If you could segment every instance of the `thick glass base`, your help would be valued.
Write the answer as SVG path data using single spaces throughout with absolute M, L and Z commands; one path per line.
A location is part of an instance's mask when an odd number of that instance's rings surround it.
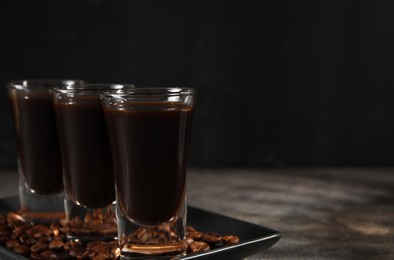
M 131 221 L 125 217 L 121 209 L 117 205 L 116 210 L 118 225 L 118 234 L 120 249 L 120 259 L 125 259 L 129 260 L 134 259 L 175 259 L 186 254 L 186 252 L 188 245 L 185 239 L 186 237 L 186 204 L 184 202 L 177 215 L 168 222 L 157 226 L 143 226 Z
M 19 176 L 19 187 L 20 209 L 20 213 L 23 218 L 27 221 L 35 223 L 50 223 L 55 221 L 59 221 L 60 219 L 65 217 L 63 200 L 64 202 L 64 191 L 57 194 L 47 195 L 38 194 L 31 190 L 21 174 Z
M 76 241 L 93 241 L 97 240 L 106 241 L 117 239 L 117 229 L 114 205 L 112 204 L 102 208 L 89 208 L 74 204 L 66 195 L 64 202 L 66 213 L 66 221 L 67 235 L 68 239 Z

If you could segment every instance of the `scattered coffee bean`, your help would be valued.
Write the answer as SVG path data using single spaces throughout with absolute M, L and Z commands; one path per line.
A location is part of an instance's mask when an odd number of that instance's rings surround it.
M 198 231 L 188 231 L 187 233 L 187 237 L 193 238 L 192 239 L 197 241 L 202 239 L 203 233 Z
M 197 253 L 202 251 L 209 250 L 210 248 L 208 244 L 206 242 L 202 241 L 193 241 L 189 246 L 189 252 L 193 253 Z
M 82 247 L 76 247 L 72 248 L 69 252 L 69 253 L 71 256 L 76 257 L 80 254 L 84 252 L 85 249 Z
M 30 259 L 33 260 L 44 260 L 47 258 L 38 253 L 31 253 L 30 255 Z
M 40 224 L 38 225 L 36 225 L 26 230 L 26 233 L 31 236 L 35 238 L 48 237 L 52 234 L 52 230 L 48 226 Z
M 99 254 L 101 255 L 97 255 L 92 258 L 92 260 L 110 260 L 114 259 L 114 256 L 111 254 Z
M 111 242 L 97 241 L 91 242 L 84 244 L 80 242 L 66 241 L 66 224 L 63 218 L 58 222 L 47 225 L 39 224 L 33 225 L 26 221 L 18 214 L 14 212 L 10 212 L 5 215 L 0 215 L 0 245 L 4 245 L 9 249 L 19 254 L 34 260 L 54 259 L 65 260 L 73 260 L 77 259 L 90 260 L 113 260 L 118 259 L 120 252 L 118 245 L 119 241 L 109 241 Z M 222 235 L 212 232 L 202 232 L 197 230 L 191 226 L 187 226 L 187 237 L 184 246 L 188 247 L 187 253 L 196 253 L 225 245 L 235 244 L 240 242 L 239 237 L 232 235 L 220 236 Z M 133 235 L 127 238 L 127 243 L 139 243 L 143 242 L 150 243 L 171 243 L 180 239 L 173 231 L 171 225 L 163 225 L 159 227 L 141 228 L 135 231 Z M 83 220 L 76 218 L 75 223 L 93 222 L 104 223 L 103 228 L 108 221 L 108 232 L 113 232 L 114 211 L 95 211 Z
M 78 247 L 82 245 L 80 242 L 69 241 L 64 244 L 64 248 L 66 251 L 70 251 L 73 248 Z
M 43 251 L 48 250 L 48 244 L 40 242 L 41 243 L 37 243 L 31 246 L 31 252 L 38 253 Z
M 202 240 L 209 244 L 210 245 L 215 245 L 222 241 L 222 236 L 219 234 L 212 232 L 204 232 L 202 236 Z
M 223 236 L 223 238 L 222 238 L 224 243 L 227 244 L 237 244 L 241 241 L 240 240 L 238 236 L 229 235 L 225 235 L 227 236 Z
M 86 250 L 80 254 L 78 255 L 83 259 L 89 259 L 93 258 L 96 254 L 96 252 L 94 250 L 88 249 Z
M 28 256 L 30 253 L 30 248 L 28 246 L 21 244 L 22 245 L 18 245 L 12 248 L 13 251 L 19 254 L 24 256 Z
M 22 233 L 19 237 L 19 241 L 24 244 L 30 246 L 36 243 L 37 241 L 36 239 L 32 237 L 25 233 Z
M 25 221 L 22 216 L 14 212 L 11 212 L 7 213 L 6 221 L 10 224 L 12 224 L 16 222 L 25 222 Z
M 19 245 L 20 245 L 20 243 L 17 239 L 13 238 L 11 239 L 9 239 L 6 243 L 6 247 L 10 249 L 11 249 Z
M 50 250 L 59 251 L 63 249 L 64 248 L 64 244 L 63 241 L 59 240 L 54 240 L 50 242 L 48 246 Z
M 50 250 L 48 250 L 41 252 L 41 254 L 40 255 L 44 257 L 46 258 L 44 259 L 54 259 L 54 258 L 56 259 L 58 257 L 56 253 L 55 252 Z

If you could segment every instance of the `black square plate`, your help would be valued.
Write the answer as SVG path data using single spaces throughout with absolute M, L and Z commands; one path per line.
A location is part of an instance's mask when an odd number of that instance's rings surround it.
M 225 246 L 194 254 L 190 254 L 180 259 L 240 259 L 263 251 L 275 244 L 280 238 L 280 233 L 274 230 L 261 226 L 232 218 L 190 206 L 188 206 L 188 224 L 200 231 L 210 231 L 225 235 L 229 234 L 238 236 L 241 242 L 238 244 Z M 11 197 L 9 198 L 0 199 L 0 213 L 4 214 L 9 211 L 16 211 L 19 207 L 19 201 L 18 197 Z M 0 259 L 8 260 L 11 259 L 28 259 L 11 251 L 4 247 L 0 246 Z

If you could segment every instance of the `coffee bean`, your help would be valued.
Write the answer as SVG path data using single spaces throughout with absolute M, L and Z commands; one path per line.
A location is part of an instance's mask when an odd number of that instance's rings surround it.
M 91 213 L 87 213 L 84 218 L 84 222 L 86 223 L 90 223 L 93 219 L 93 217 Z
M 113 255 L 109 254 L 100 254 L 95 256 L 91 259 L 94 260 L 110 260 L 114 259 Z
M 96 254 L 96 252 L 94 250 L 88 249 L 87 250 L 83 252 L 80 254 L 78 255 L 83 259 L 89 259 L 93 258 Z
M 202 240 L 209 244 L 210 245 L 215 245 L 222 241 L 222 236 L 219 234 L 212 232 L 204 232 L 202 238 Z
M 71 250 L 73 248 L 82 246 L 81 245 L 81 243 L 79 242 L 69 241 L 64 244 L 64 249 L 67 251 Z
M 13 239 L 9 239 L 6 243 L 6 247 L 10 249 L 11 249 L 21 244 L 20 243 L 17 239 L 11 238 Z
M 84 252 L 86 250 L 82 247 L 78 246 L 79 247 L 75 247 L 70 250 L 69 253 L 71 256 L 76 257 L 80 254 Z
M 189 232 L 195 232 L 196 230 L 196 229 L 189 225 L 186 226 L 186 231 Z
M 56 223 L 52 223 L 50 226 L 50 230 L 51 228 L 52 233 L 55 237 L 59 235 L 60 235 L 61 231 L 61 227 L 60 224 Z
M 195 241 L 191 238 L 189 236 L 188 238 L 187 236 L 186 241 L 189 245 L 193 242 Z
M 240 242 L 240 240 L 238 236 L 228 235 L 224 236 L 223 237 L 223 242 L 226 244 L 236 244 Z
M 31 253 L 30 255 L 30 259 L 33 260 L 44 260 L 48 259 L 46 257 L 41 255 L 42 254 L 36 253 Z
M 65 242 L 66 223 L 63 219 L 58 222 L 47 225 L 39 224 L 33 225 L 26 221 L 18 214 L 10 212 L 6 216 L 0 214 L 0 245 L 5 245 L 8 249 L 12 250 L 21 255 L 28 256 L 33 260 L 54 259 L 64 260 L 75 259 L 97 260 L 118 259 L 120 252 L 119 241 L 114 241 L 106 242 L 100 241 L 90 242 L 85 246 L 80 242 L 69 241 Z M 220 236 L 222 235 L 212 232 L 200 232 L 191 226 L 187 226 L 187 237 L 183 247 L 188 247 L 187 253 L 195 253 L 210 249 L 210 245 L 216 247 L 223 245 L 240 243 L 239 237 L 232 235 Z M 141 228 L 136 230 L 132 235 L 127 238 L 127 242 L 132 243 L 170 243 L 180 240 L 170 224 L 166 224 L 158 227 Z M 108 226 L 108 234 L 116 232 L 116 224 L 114 221 L 114 212 L 110 209 L 107 211 L 95 211 L 84 219 L 85 222 L 96 223 L 104 223 L 103 226 Z M 76 224 L 84 223 L 78 218 L 72 221 Z M 126 238 L 120 240 L 121 244 L 126 243 Z
M 30 253 L 30 248 L 28 246 L 21 244 L 22 245 L 18 245 L 12 248 L 13 251 L 19 254 L 24 256 L 28 256 Z
M 44 259 L 50 259 L 57 258 L 58 256 L 54 251 L 48 250 L 46 250 L 42 252 L 41 253 L 40 255 L 44 257 L 46 258 Z
M 29 236 L 29 235 L 24 233 L 19 236 L 19 241 L 26 245 L 30 246 L 36 243 L 38 241 L 33 237 Z
M 196 241 L 192 242 L 189 246 L 189 251 L 192 253 L 197 253 L 202 251 L 209 250 L 210 247 L 209 246 L 206 242 L 200 241 Z
M 40 224 L 38 225 L 36 225 L 26 230 L 26 233 L 31 236 L 37 238 L 43 237 L 47 237 L 51 235 L 52 233 L 52 231 L 48 226 Z
M 25 222 L 24 218 L 20 215 L 14 212 L 9 212 L 8 214 L 7 212 L 6 221 L 10 224 L 12 224 L 16 222 Z
M 146 228 L 141 228 L 137 229 L 134 233 L 134 234 L 137 239 L 138 240 L 143 243 L 144 242 L 148 241 L 151 237 L 151 235 Z
M 186 235 L 188 237 L 192 238 L 192 239 L 197 241 L 202 239 L 203 234 L 202 232 L 194 231 L 188 231 Z
M 54 240 L 50 242 L 48 246 L 50 250 L 59 251 L 63 249 L 64 245 L 63 241 L 59 240 Z
M 41 252 L 47 250 L 48 250 L 48 244 L 44 243 L 37 243 L 31 246 L 31 251 L 34 252 Z

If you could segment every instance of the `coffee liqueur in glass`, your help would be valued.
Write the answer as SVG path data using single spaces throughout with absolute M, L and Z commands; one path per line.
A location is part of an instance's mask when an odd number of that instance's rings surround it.
M 187 244 L 185 240 L 186 210 L 186 180 L 190 138 L 195 93 L 194 89 L 171 88 L 167 89 L 159 88 L 136 88 L 124 94 L 114 94 L 108 93 L 102 94 L 102 101 L 109 131 L 114 160 L 117 203 L 118 236 L 122 259 L 130 259 L 171 258 L 186 254 Z
M 132 86 L 109 84 L 84 84 L 63 89 L 58 88 L 51 91 L 58 126 L 63 163 L 63 171 L 66 196 L 65 202 L 67 233 L 68 239 L 79 240 L 114 239 L 117 234 L 114 206 L 115 202 L 115 195 L 112 157 L 107 128 L 99 96 L 99 92 L 107 90 L 115 91 L 127 88 Z
M 58 137 L 58 133 L 49 93 L 49 89 L 55 87 L 69 87 L 82 82 L 75 80 L 20 80 L 13 81 L 8 84 L 9 97 L 11 102 L 16 133 L 18 157 L 19 188 L 21 212 L 23 217 L 27 220 L 35 222 L 45 222 L 62 217 L 64 214 L 63 197 L 64 198 L 63 188 L 62 167 Z

